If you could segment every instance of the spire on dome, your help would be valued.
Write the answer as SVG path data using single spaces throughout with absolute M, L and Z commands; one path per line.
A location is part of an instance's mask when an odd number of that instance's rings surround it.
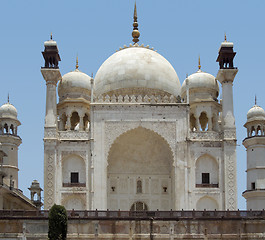
M 201 70 L 200 55 L 199 54 L 198 63 L 198 69 Z
M 257 104 L 257 98 L 255 94 L 255 107 Z
M 226 33 L 225 31 L 224 40 L 226 42 L 227 42 L 227 38 Z
M 77 54 L 76 61 L 76 69 L 80 68 L 79 67 L 78 62 L 78 56 Z
M 52 40 L 52 31 L 50 35 L 50 40 Z
M 134 44 L 138 42 L 139 41 L 140 33 L 138 30 L 137 14 L 136 4 L 136 0 L 135 2 L 134 11 L 134 19 L 133 28 L 134 26 L 132 34 Z
M 9 92 L 8 94 L 8 100 L 7 98 L 9 104 Z

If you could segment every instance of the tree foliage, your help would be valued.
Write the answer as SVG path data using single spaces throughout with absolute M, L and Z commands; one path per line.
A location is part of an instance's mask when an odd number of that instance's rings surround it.
M 48 239 L 51 240 L 66 240 L 67 234 L 67 214 L 66 210 L 64 206 L 54 204 L 50 210 L 49 213 L 49 222 Z

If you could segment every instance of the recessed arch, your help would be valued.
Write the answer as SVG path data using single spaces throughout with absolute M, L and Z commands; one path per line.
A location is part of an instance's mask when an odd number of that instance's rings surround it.
M 77 185 L 84 186 L 86 183 L 86 165 L 84 159 L 80 156 L 75 154 L 71 154 L 62 159 L 62 182 L 63 186 L 69 187 L 74 186 L 79 186 Z
M 201 211 L 205 209 L 206 210 L 219 210 L 219 207 L 217 201 L 213 198 L 209 196 L 205 196 L 201 198 L 197 201 L 196 206 L 196 210 Z
M 127 210 L 131 209 L 131 202 L 141 202 L 143 194 L 148 202 L 145 203 L 151 211 L 156 209 L 167 210 L 171 210 L 171 182 L 173 179 L 173 155 L 170 147 L 166 140 L 154 131 L 141 127 L 137 127 L 126 132 L 117 137 L 111 146 L 108 156 L 107 177 L 108 175 L 108 208 L 112 210 Z M 166 193 L 164 190 L 166 188 Z
M 86 210 L 86 206 L 85 202 L 83 198 L 83 196 L 78 196 L 81 194 L 72 194 L 70 195 L 64 196 L 62 200 L 62 205 L 68 210 L 73 210 L 71 209 L 78 210 Z
M 219 168 L 217 160 L 212 156 L 209 154 L 203 154 L 196 160 L 195 165 L 195 172 L 196 186 L 199 187 L 219 187 Z
M 131 155 L 131 159 L 137 160 L 142 163 L 144 158 L 148 156 L 147 154 L 156 155 L 157 159 L 155 160 L 162 159 L 166 159 L 170 161 L 170 166 L 174 165 L 173 164 L 173 154 L 169 145 L 165 139 L 162 136 L 155 132 L 146 128 L 140 127 L 136 127 L 138 128 L 131 129 L 125 132 L 116 138 L 111 146 L 107 156 L 108 164 L 109 166 L 111 158 L 117 160 L 117 159 L 124 160 L 128 159 Z M 140 158 L 137 158 L 134 153 L 136 154 L 135 147 L 139 147 L 145 152 L 141 152 Z M 117 147 L 123 147 L 123 149 L 126 149 L 126 152 L 123 152 L 119 149 L 118 151 Z M 154 147 L 156 143 L 157 144 L 157 148 Z M 126 154 L 130 151 L 130 155 Z M 161 169 L 158 170 L 161 172 Z M 132 161 L 127 161 L 130 162 Z

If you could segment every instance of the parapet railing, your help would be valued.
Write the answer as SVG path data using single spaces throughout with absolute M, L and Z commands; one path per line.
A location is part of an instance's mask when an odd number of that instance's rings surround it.
M 208 220 L 212 219 L 227 220 L 236 219 L 234 220 L 243 219 L 261 219 L 265 220 L 265 213 L 264 209 L 257 211 L 228 211 L 194 211 L 146 211 L 99 211 L 98 210 L 92 211 L 79 211 L 75 210 L 67 211 L 68 218 L 71 220 L 77 219 L 100 220 L 186 220 L 191 219 L 196 220 Z M 0 210 L 0 219 L 41 219 L 45 220 L 48 219 L 49 211 L 47 210 L 38 210 L 34 211 L 30 210 Z

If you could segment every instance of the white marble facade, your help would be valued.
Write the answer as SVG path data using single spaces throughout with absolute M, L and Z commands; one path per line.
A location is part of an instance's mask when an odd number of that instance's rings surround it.
M 219 85 L 215 77 L 201 70 L 187 77 L 181 87 L 177 74 L 169 62 L 151 48 L 134 44 L 119 50 L 103 63 L 94 79 L 78 70 L 78 63 L 75 71 L 68 73 L 61 77 L 59 69 L 42 68 L 42 72 L 47 85 L 47 99 L 44 145 L 45 178 L 44 189 L 44 206 L 47 210 L 55 203 L 65 205 L 67 209 L 76 209 L 145 210 L 215 209 L 220 210 L 237 209 L 236 163 L 236 143 L 235 124 L 226 124 L 225 119 L 229 116 L 229 123 L 234 123 L 233 102 L 228 102 L 233 99 L 232 86 L 233 79 L 228 79 L 223 94 L 223 104 L 219 101 Z M 228 75 L 226 70 L 219 70 L 219 77 L 223 83 Z M 59 102 L 56 102 L 54 95 L 58 81 Z M 221 115 L 225 108 L 226 118 Z M 47 40 L 46 45 L 51 44 Z

